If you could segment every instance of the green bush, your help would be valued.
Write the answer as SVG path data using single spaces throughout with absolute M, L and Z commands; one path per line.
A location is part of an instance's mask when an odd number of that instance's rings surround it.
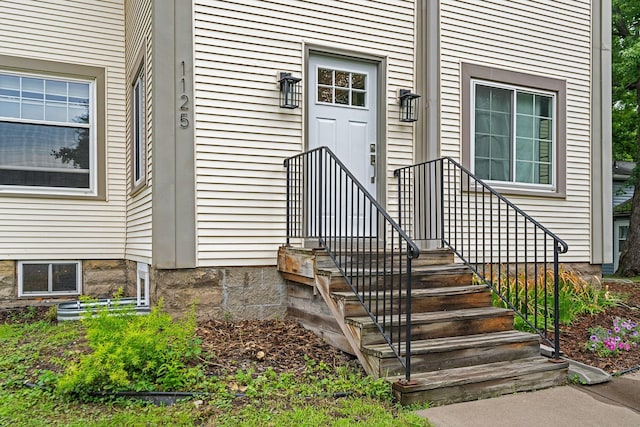
M 554 284 L 553 271 L 541 272 L 535 276 L 531 274 L 527 276 L 523 273 L 507 275 L 503 268 L 499 275 L 494 275 L 493 285 L 521 314 L 525 315 L 529 323 L 540 329 L 548 328 L 553 330 Z M 594 314 L 602 311 L 607 307 L 615 305 L 620 299 L 611 294 L 598 283 L 588 283 L 576 273 L 561 268 L 559 272 L 559 287 L 558 291 L 559 303 L 559 323 L 568 325 L 578 316 L 582 314 Z M 517 330 L 531 331 L 531 327 L 521 317 L 516 315 L 514 323 Z M 508 308 L 507 304 L 494 292 L 493 296 L 493 306 Z
M 188 366 L 200 352 L 200 343 L 195 337 L 196 324 L 194 311 L 183 320 L 175 321 L 163 310 L 161 301 L 147 316 L 136 315 L 133 308 L 129 309 L 118 308 L 117 314 L 111 313 L 106 308 L 98 310 L 94 317 L 88 316 L 81 320 L 86 329 L 86 337 L 92 352 L 81 357 L 78 363 L 70 365 L 58 382 L 57 389 L 60 393 L 84 395 L 96 392 L 113 392 L 125 390 L 144 391 L 174 391 L 192 388 L 202 376 L 201 368 Z

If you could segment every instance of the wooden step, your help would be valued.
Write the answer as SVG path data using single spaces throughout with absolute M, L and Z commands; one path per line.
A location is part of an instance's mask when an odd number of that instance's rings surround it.
M 450 264 L 441 266 L 425 266 L 417 267 L 412 270 L 411 281 L 413 289 L 445 287 L 471 285 L 473 274 L 466 266 L 458 264 Z M 390 288 L 406 287 L 406 278 L 400 275 L 397 269 L 392 270 L 391 268 L 377 272 L 368 269 L 350 270 L 347 267 L 346 272 L 351 279 L 351 283 L 360 290 L 375 290 L 376 286 Z M 334 266 L 318 270 L 318 274 L 331 275 L 331 282 L 330 291 L 335 292 L 352 290 L 338 268 Z
M 486 307 L 491 305 L 491 292 L 486 286 L 478 285 L 468 285 L 466 286 L 412 290 L 411 301 L 412 313 L 452 310 L 471 308 Z M 406 306 L 406 291 L 394 292 L 364 292 L 360 294 L 371 312 L 378 314 L 398 312 L 398 304 L 404 313 Z M 350 291 L 332 292 L 332 297 L 336 300 L 343 311 L 345 317 L 366 316 L 367 312 L 354 292 Z
M 421 313 L 412 314 L 411 330 L 412 340 L 417 340 L 479 334 L 513 330 L 513 312 L 507 309 L 492 307 L 483 307 L 480 308 Z M 386 342 L 369 316 L 360 316 L 345 318 L 346 323 L 353 328 L 361 343 L 361 347 Z M 385 319 L 388 326 L 393 326 L 395 335 L 400 334 L 400 340 L 404 339 L 405 334 L 406 316 L 390 315 L 384 316 L 378 316 L 378 322 L 383 323 Z
M 394 394 L 401 404 L 406 405 L 428 402 L 433 406 L 473 400 L 518 392 L 536 390 L 566 384 L 568 363 L 564 361 L 558 363 L 541 356 L 530 358 L 442 370 L 438 371 L 411 375 L 411 383 L 405 384 L 400 380 L 393 383 Z
M 415 341 L 411 343 L 411 365 L 413 373 L 426 372 L 447 369 L 540 356 L 539 335 L 511 330 L 485 334 L 459 336 Z M 362 351 L 370 360 L 371 365 L 375 367 L 379 377 L 404 374 L 404 368 L 387 343 L 364 346 Z M 401 345 L 401 355 L 405 355 L 405 345 Z
M 365 266 L 371 263 L 382 262 L 399 264 L 399 256 L 402 257 L 402 263 L 407 262 L 405 257 L 396 253 L 392 254 L 388 251 L 384 251 L 380 249 L 371 253 L 360 250 L 360 252 L 337 252 L 333 254 L 338 260 L 346 265 L 351 263 Z M 452 251 L 448 249 L 433 249 L 421 251 L 419 257 L 411 260 L 413 266 L 416 267 L 432 265 L 446 265 L 454 262 L 454 256 Z M 322 267 L 330 266 L 333 261 L 326 251 L 316 251 L 316 259 L 319 266 Z

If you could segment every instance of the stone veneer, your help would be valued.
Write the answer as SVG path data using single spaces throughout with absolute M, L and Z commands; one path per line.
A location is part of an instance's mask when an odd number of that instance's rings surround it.
M 15 261 L 0 261 L 0 301 L 16 299 L 18 290 L 17 284 L 16 273 L 16 265 Z
M 102 298 L 108 298 L 113 296 L 118 290 L 121 286 L 127 295 L 131 288 L 129 285 L 130 278 L 127 272 L 128 263 L 124 260 L 85 260 L 82 264 L 82 272 L 83 276 L 82 293 L 93 297 Z M 135 294 L 135 269 L 134 272 L 134 284 L 133 291 Z
M 264 319 L 285 316 L 287 302 L 286 285 L 275 267 L 230 267 L 228 268 L 205 268 L 170 270 L 151 269 L 150 276 L 152 302 L 156 303 L 161 297 L 164 301 L 164 308 L 173 315 L 181 315 L 195 302 L 198 318 L 228 318 L 236 320 L 249 319 Z

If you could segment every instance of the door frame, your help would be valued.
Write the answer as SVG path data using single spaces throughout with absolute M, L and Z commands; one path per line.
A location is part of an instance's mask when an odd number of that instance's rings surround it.
M 376 99 L 377 103 L 376 120 L 376 160 L 375 171 L 376 179 L 374 196 L 377 202 L 386 209 L 387 161 L 387 140 L 386 136 L 387 120 L 387 100 L 386 95 L 387 83 L 387 57 L 344 49 L 334 48 L 311 44 L 304 44 L 304 60 L 303 71 L 304 91 L 303 98 L 304 102 L 303 117 L 304 126 L 303 137 L 303 151 L 307 151 L 309 147 L 309 110 L 308 105 L 312 91 L 310 87 L 311 80 L 307 74 L 309 66 L 309 56 L 314 55 L 331 56 L 344 59 L 371 63 L 377 66 L 377 72 Z

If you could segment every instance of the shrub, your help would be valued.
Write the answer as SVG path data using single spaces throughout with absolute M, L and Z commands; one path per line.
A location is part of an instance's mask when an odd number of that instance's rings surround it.
M 161 390 L 181 390 L 191 386 L 202 376 L 201 368 L 189 367 L 189 363 L 200 353 L 200 343 L 195 338 L 195 311 L 181 321 L 175 321 L 163 310 L 161 301 L 147 316 L 139 316 L 131 309 L 119 308 L 116 316 L 106 308 L 98 310 L 95 317 L 85 317 L 82 321 L 86 329 L 86 337 L 92 353 L 82 356 L 79 362 L 70 366 L 57 384 L 58 392 L 85 395 L 96 392 L 112 392 L 126 390 L 144 391 Z
M 526 317 L 528 323 L 517 315 L 515 319 L 515 328 L 521 330 L 531 330 L 529 323 L 539 329 L 553 329 L 553 310 L 554 304 L 553 271 L 540 272 L 536 275 L 532 274 L 527 276 L 524 272 L 508 275 L 502 268 L 500 273 L 494 275 L 492 282 L 497 291 L 518 311 Z M 579 315 L 587 313 L 594 314 L 602 311 L 607 307 L 615 305 L 618 299 L 612 295 L 598 283 L 589 283 L 576 273 L 561 268 L 559 272 L 559 323 L 568 325 Z M 509 307 L 494 291 L 493 296 L 493 305 L 499 307 Z
M 613 322 L 613 328 L 609 329 L 599 326 L 589 329 L 590 337 L 584 347 L 588 350 L 597 353 L 599 357 L 614 356 L 618 356 L 622 350 L 629 351 L 636 348 L 640 342 L 640 335 L 638 331 L 638 324 L 629 320 L 622 320 L 616 317 Z

